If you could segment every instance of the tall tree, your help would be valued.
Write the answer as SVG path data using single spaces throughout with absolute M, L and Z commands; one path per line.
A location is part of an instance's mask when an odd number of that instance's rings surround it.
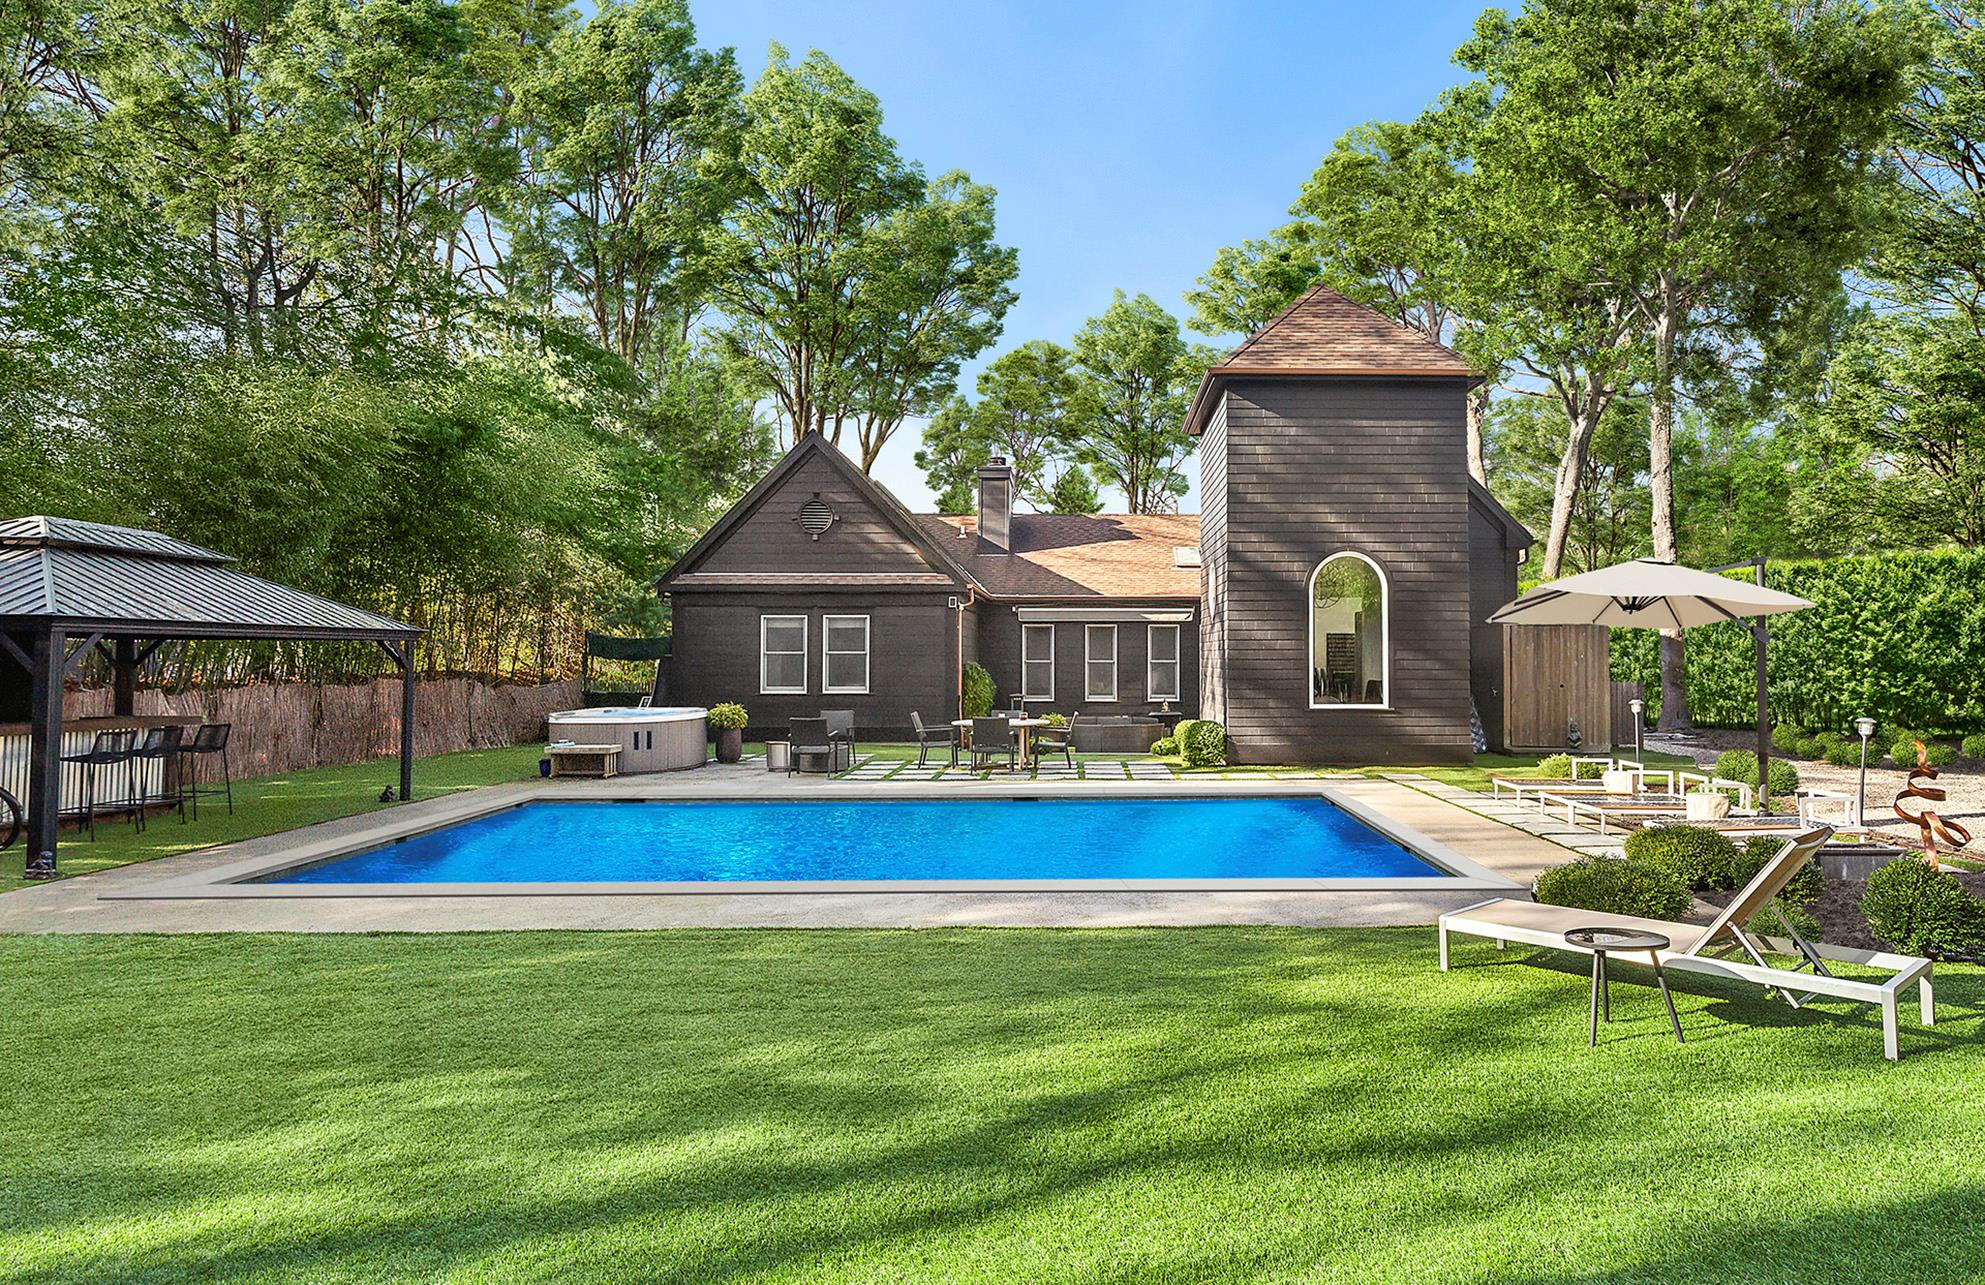
M 1653 551 L 1656 558 L 1676 558 L 1673 431 L 1686 352 L 1707 326 L 1754 330 L 1826 289 L 1866 249 L 1870 162 L 1903 89 L 1914 46 L 1903 14 L 1844 0 L 1789 7 L 1775 0 L 1532 0 L 1520 15 L 1489 11 L 1457 58 L 1493 92 L 1496 129 L 1530 135 L 1539 145 L 1510 152 L 1526 166 L 1521 179 L 1560 200 L 1610 248 L 1596 267 L 1634 299 L 1647 363 Z M 1663 727 L 1689 725 L 1680 631 L 1663 637 Z
M 902 159 L 883 129 L 879 101 L 818 50 L 795 67 L 776 45 L 767 70 L 744 97 L 745 119 L 738 151 L 742 198 L 716 245 L 717 296 L 728 323 L 724 335 L 734 356 L 771 392 L 788 435 L 822 431 L 838 444 L 845 424 L 857 423 L 864 469 L 907 415 L 937 406 L 959 364 L 992 343 L 1012 295 L 1008 285 L 1018 268 L 1013 253 L 992 243 L 992 192 L 954 173 L 928 184 L 917 166 Z
M 1181 467 L 1195 445 L 1182 426 L 1190 401 L 1206 368 L 1219 358 L 1215 351 L 1182 341 L 1178 320 L 1142 293 L 1132 298 L 1119 289 L 1108 309 L 1084 323 L 1073 341 L 1079 408 L 1074 418 L 1073 457 L 1125 495 L 1129 513 L 1172 512 L 1189 485 Z

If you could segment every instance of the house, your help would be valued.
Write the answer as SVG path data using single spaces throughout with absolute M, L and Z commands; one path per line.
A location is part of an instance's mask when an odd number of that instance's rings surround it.
M 1011 468 L 995 459 L 979 472 L 976 514 L 913 514 L 818 434 L 806 435 L 657 582 L 672 603 L 671 699 L 696 705 L 736 699 L 751 711 L 752 735 L 773 734 L 822 708 L 852 708 L 865 736 L 905 736 L 913 710 L 932 723 L 955 717 L 965 667 L 976 660 L 991 674 L 1001 703 L 1087 714 L 1143 714 L 1166 708 L 1226 722 L 1240 762 L 1465 762 L 1471 754 L 1471 715 L 1478 707 L 1492 742 L 1500 729 L 1501 637 L 1480 621 L 1516 593 L 1516 566 L 1531 537 L 1465 471 L 1465 415 L 1473 375 L 1456 354 L 1328 290 L 1313 290 L 1206 373 L 1185 426 L 1198 439 L 1202 515 L 1062 515 L 1018 512 Z

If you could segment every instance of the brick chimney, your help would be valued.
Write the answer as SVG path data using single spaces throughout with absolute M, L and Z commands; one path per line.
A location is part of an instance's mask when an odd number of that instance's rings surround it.
M 979 505 L 978 531 L 981 541 L 1003 552 L 1010 552 L 1010 531 L 1013 502 L 1013 470 L 1004 457 L 994 456 L 977 470 Z

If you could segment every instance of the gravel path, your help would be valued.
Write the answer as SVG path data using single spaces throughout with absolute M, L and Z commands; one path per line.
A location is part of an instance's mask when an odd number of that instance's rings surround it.
M 1985 861 L 1985 762 L 1963 759 L 1940 770 L 1934 784 L 1947 790 L 1947 802 L 1929 806 L 1947 820 L 1959 822 L 1974 835 L 1964 854 Z M 1886 840 L 1910 847 L 1918 846 L 1918 828 L 1895 817 L 1890 803 L 1906 783 L 1906 773 L 1885 761 L 1878 767 L 1871 761 L 1867 781 L 1867 821 Z M 1700 766 L 1709 767 L 1725 749 L 1755 749 L 1756 737 L 1751 731 L 1701 730 L 1686 740 L 1649 734 L 1644 741 L 1648 750 L 1692 756 Z M 1858 768 L 1838 768 L 1820 761 L 1794 759 L 1802 786 L 1853 793 L 1857 789 Z

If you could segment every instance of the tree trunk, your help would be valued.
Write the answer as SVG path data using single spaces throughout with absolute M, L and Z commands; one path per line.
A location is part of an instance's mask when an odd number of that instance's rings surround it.
M 1466 408 L 1467 466 L 1469 475 L 1486 487 L 1487 483 L 1484 459 L 1484 423 L 1489 404 L 1490 388 L 1488 381 L 1484 380 L 1470 390 Z
M 1649 423 L 1652 556 L 1659 560 L 1677 561 L 1672 449 L 1675 389 L 1674 354 L 1680 310 L 1674 273 L 1664 268 L 1658 282 L 1657 311 L 1653 332 L 1653 377 L 1651 382 Z M 1666 731 L 1692 728 L 1685 673 L 1685 643 L 1681 630 L 1663 631 L 1660 646 L 1660 675 L 1662 698 L 1658 729 Z
M 1590 444 L 1600 420 L 1611 401 L 1611 391 L 1599 387 L 1596 379 L 1588 375 L 1575 408 L 1568 400 L 1562 403 L 1567 411 L 1567 438 L 1555 479 L 1553 504 L 1542 575 L 1547 580 L 1558 578 L 1562 573 L 1573 513 L 1588 461 Z

